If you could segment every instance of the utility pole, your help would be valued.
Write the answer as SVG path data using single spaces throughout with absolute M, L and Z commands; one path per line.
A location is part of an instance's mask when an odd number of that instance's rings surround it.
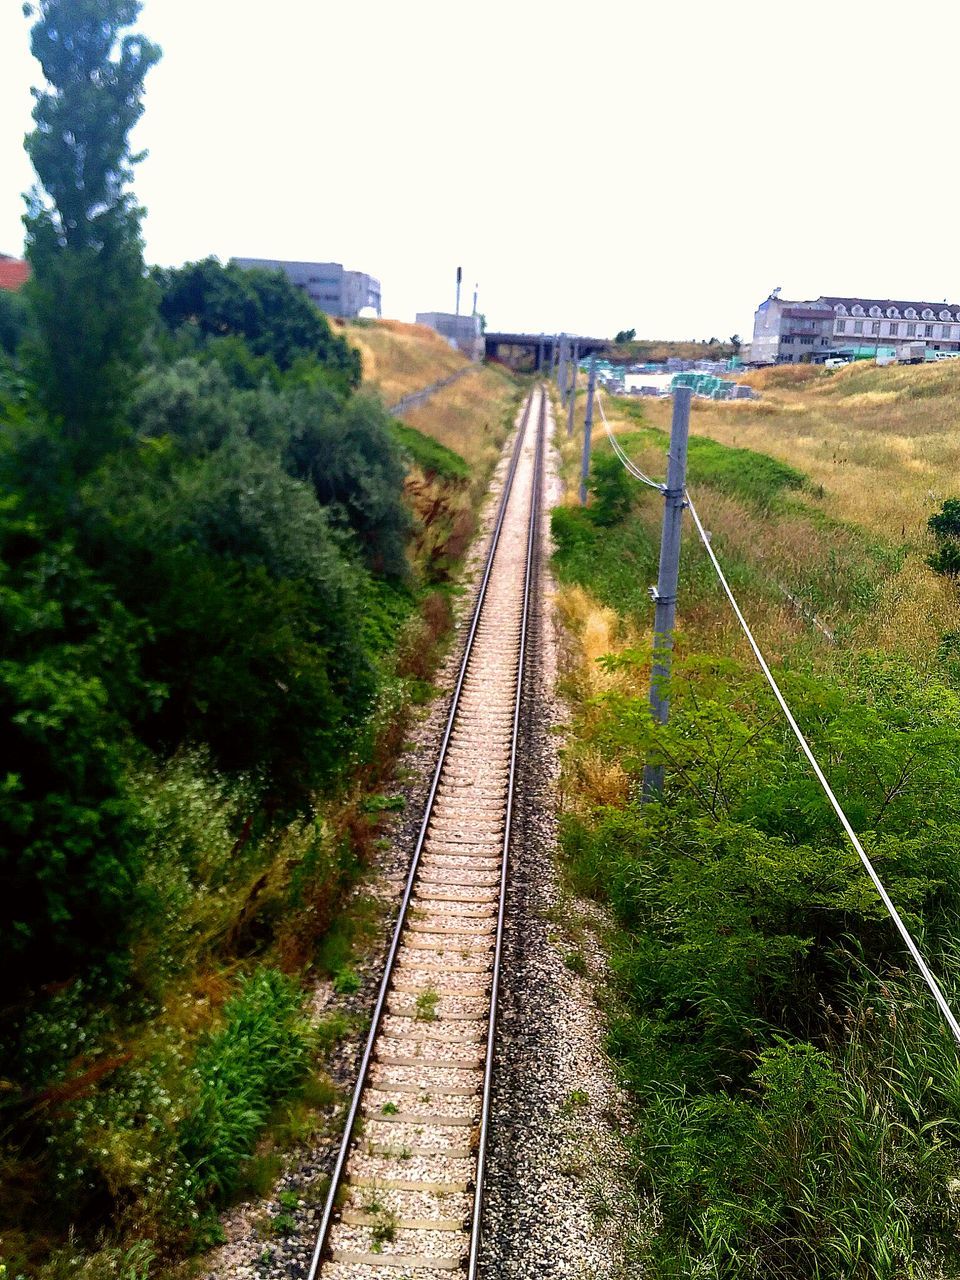
M 593 414 L 593 405 L 595 393 L 596 377 L 595 356 L 591 355 L 588 374 L 587 397 L 585 410 L 584 435 L 581 468 L 581 477 L 579 493 L 581 506 L 586 505 L 587 493 L 587 482 L 589 473 Z
M 460 309 L 460 303 L 462 276 L 462 267 L 458 266 L 456 274 L 456 296 L 455 317 L 457 322 L 459 321 Z
M 567 354 L 566 337 L 562 333 L 560 336 L 560 348 L 558 374 L 558 387 L 562 404 L 566 403 L 567 366 L 566 364 Z
M 654 720 L 660 724 L 666 724 L 669 717 L 669 695 L 667 687 L 670 678 L 679 566 L 682 518 L 685 501 L 685 484 L 689 419 L 692 390 L 686 387 L 675 387 L 673 393 L 673 409 L 666 485 L 664 491 L 664 512 L 657 587 L 650 590 L 655 603 L 654 650 L 649 700 Z M 643 792 L 645 800 L 660 798 L 663 786 L 663 765 L 648 765 L 644 767 Z
M 568 410 L 568 417 L 567 430 L 568 438 L 572 438 L 574 429 L 576 398 L 576 388 L 578 368 L 578 344 L 574 341 L 573 346 L 571 368 L 571 383 Z

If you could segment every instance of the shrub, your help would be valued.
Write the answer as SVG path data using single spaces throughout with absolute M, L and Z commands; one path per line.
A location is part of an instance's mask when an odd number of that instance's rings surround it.
M 599 526 L 611 526 L 621 521 L 629 511 L 637 495 L 637 481 L 628 474 L 617 456 L 611 453 L 594 455 L 588 485 L 593 501 L 589 509 L 591 519 Z
M 311 484 L 319 502 L 337 522 L 355 532 L 364 557 L 374 570 L 397 578 L 406 572 L 405 547 L 412 523 L 403 500 L 404 467 L 391 422 L 379 402 L 370 396 L 355 396 L 336 410 L 324 393 L 302 391 L 290 396 L 289 441 L 283 454 L 287 471 Z
M 234 1184 L 242 1160 L 249 1154 L 276 1098 L 284 1095 L 307 1070 L 311 1049 L 311 1034 L 302 1012 L 303 997 L 296 984 L 275 970 L 260 969 L 244 981 L 238 993 L 224 1007 L 224 1026 L 199 1048 L 193 1069 L 199 1083 L 196 1098 L 178 1133 L 181 1150 L 201 1186 L 220 1196 Z
M 145 705 L 134 721 L 149 742 L 173 749 L 185 741 L 207 742 L 224 768 L 262 771 L 279 799 L 305 803 L 312 787 L 327 784 L 347 763 L 355 730 L 371 709 L 376 680 L 359 633 L 363 581 L 307 487 L 285 475 L 276 461 L 249 443 L 222 448 L 200 462 L 174 468 L 171 476 L 123 467 L 99 475 L 96 491 L 88 490 L 83 532 L 86 553 L 99 561 L 129 609 L 148 622 L 150 630 L 142 652 L 143 672 L 166 691 L 160 706 Z
M 4 800 L 0 825 L 0 1004 L 32 985 L 70 976 L 73 965 L 92 966 L 120 953 L 137 914 L 142 826 L 125 780 L 131 745 L 124 717 L 134 701 L 150 696 L 138 672 L 137 650 L 142 634 L 135 620 L 80 562 L 68 545 L 43 545 L 41 529 L 9 502 L 0 511 L 0 715 L 6 728 L 0 740 L 0 788 Z
M 224 267 L 213 257 L 175 269 L 154 271 L 161 290 L 160 315 L 171 331 L 189 325 L 206 338 L 243 337 L 255 357 L 268 357 L 281 370 L 289 370 L 299 357 L 308 356 L 326 369 L 331 384 L 345 389 L 359 385 L 361 372 L 359 356 L 342 337 L 334 335 L 325 316 L 280 271 L 244 270 L 233 264 Z

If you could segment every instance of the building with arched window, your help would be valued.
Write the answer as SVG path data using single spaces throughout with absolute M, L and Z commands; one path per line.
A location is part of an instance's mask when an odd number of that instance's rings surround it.
M 752 363 L 791 363 L 821 360 L 841 351 L 857 357 L 887 353 L 895 357 L 915 357 L 920 343 L 928 357 L 940 352 L 960 354 L 960 304 L 822 295 L 815 300 L 795 301 L 783 299 L 776 290 L 756 310 L 751 355 Z

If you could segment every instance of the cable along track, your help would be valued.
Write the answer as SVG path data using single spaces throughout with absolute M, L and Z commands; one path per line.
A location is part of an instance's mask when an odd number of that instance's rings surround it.
M 318 1236 L 308 1280 L 443 1280 L 464 1269 L 472 1280 L 477 1268 L 504 911 L 523 675 L 533 588 L 546 416 L 546 391 L 536 387 L 528 398 L 510 462 L 435 771 Z

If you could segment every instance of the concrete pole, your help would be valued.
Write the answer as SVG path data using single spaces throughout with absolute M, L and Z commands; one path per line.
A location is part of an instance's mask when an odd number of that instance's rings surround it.
M 690 408 L 692 392 L 690 388 L 676 387 L 673 393 L 673 408 L 658 577 L 657 585 L 653 593 L 655 602 L 654 653 L 649 701 L 654 720 L 660 724 L 667 724 L 669 717 L 669 694 L 666 687 L 670 678 L 679 566 L 682 518 L 685 501 L 684 497 Z M 652 766 L 648 764 L 644 767 L 643 791 L 645 801 L 660 797 L 663 786 L 663 765 Z
M 538 342 L 536 364 L 536 372 L 542 374 L 545 356 L 545 342 L 542 334 Z
M 558 385 L 561 401 L 564 405 L 566 401 L 567 371 L 567 347 L 565 335 L 560 334 L 560 349 L 558 375 Z
M 584 436 L 581 466 L 581 477 L 579 493 L 581 506 L 586 505 L 587 493 L 587 484 L 589 473 L 594 399 L 595 395 L 596 377 L 595 356 L 591 356 L 588 373 L 587 396 L 585 411 Z
M 571 383 L 568 407 L 568 417 L 567 430 L 568 438 L 572 438 L 574 429 L 576 400 L 576 388 L 578 368 L 577 354 L 578 350 L 578 344 L 574 343 L 573 348 L 571 366 Z

